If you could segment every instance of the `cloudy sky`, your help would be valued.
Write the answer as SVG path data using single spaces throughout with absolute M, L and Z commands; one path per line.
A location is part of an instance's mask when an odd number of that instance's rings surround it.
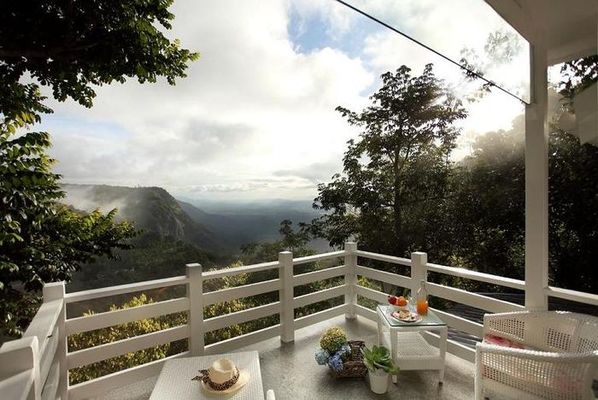
M 419 74 L 426 63 L 433 62 L 437 73 L 463 94 L 467 92 L 460 70 L 396 34 L 373 23 L 333 0 L 176 0 L 172 10 L 176 16 L 170 37 L 181 39 L 184 46 L 201 53 L 200 59 L 189 67 L 188 77 L 171 86 L 164 83 L 139 85 L 135 81 L 98 88 L 94 108 L 86 109 L 72 102 L 52 103 L 55 113 L 45 117 L 41 127 L 52 132 L 54 144 L 51 153 L 59 162 L 56 168 L 66 182 L 163 187 L 175 195 L 208 200 L 311 199 L 316 195 L 316 183 L 328 181 L 332 174 L 341 170 L 341 159 L 348 140 L 360 133 L 349 126 L 334 109 L 338 104 L 357 111 L 367 105 L 369 96 L 378 88 L 380 74 L 406 64 Z M 351 2 L 457 60 L 461 49 L 471 47 L 481 51 L 488 34 L 506 26 L 482 0 L 356 0 Z M 470 106 L 470 116 L 462 125 L 464 134 L 456 158 L 468 153 L 468 141 L 477 134 L 491 130 L 508 129 L 514 116 L 523 111 L 521 102 L 497 92 Z M 515 87 L 526 79 L 524 55 L 490 76 L 501 83 Z

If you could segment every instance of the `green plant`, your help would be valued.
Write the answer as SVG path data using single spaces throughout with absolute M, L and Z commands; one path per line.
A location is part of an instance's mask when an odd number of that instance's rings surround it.
M 330 354 L 333 354 L 340 350 L 347 342 L 347 337 L 344 331 L 339 327 L 331 327 L 326 330 L 323 334 L 320 340 L 320 347 L 325 350 Z
M 55 100 L 64 101 L 69 98 L 86 107 L 91 107 L 98 87 L 136 77 L 140 83 L 154 82 L 162 76 L 173 86 L 176 79 L 184 77 L 188 63 L 197 59 L 198 54 L 182 47 L 179 41 L 164 32 L 171 29 L 174 16 L 169 10 L 174 0 L 144 1 L 132 0 L 83 2 L 43 0 L 34 2 L 0 2 L 0 143 L 0 337 L 21 336 L 33 314 L 32 307 L 21 309 L 20 304 L 33 305 L 31 299 L 37 298 L 44 283 L 69 279 L 81 266 L 103 255 L 111 257 L 114 250 L 129 248 L 128 240 L 136 234 L 131 224 L 115 222 L 116 210 L 104 215 L 98 211 L 82 214 L 58 204 L 64 195 L 60 187 L 60 176 L 52 171 L 53 161 L 46 152 L 52 142 L 47 132 L 26 132 L 28 128 L 41 121 L 41 115 L 53 112 L 44 102 L 47 98 L 41 93 L 40 86 L 47 86 Z
M 381 369 L 386 372 L 395 375 L 399 372 L 399 368 L 394 362 L 391 357 L 390 352 L 385 346 L 378 346 L 374 345 L 371 349 L 364 347 L 360 350 L 364 356 L 364 363 L 369 371 L 373 372 L 378 369 Z
M 181 325 L 187 322 L 179 314 L 171 314 L 170 315 L 134 321 L 119 325 L 75 334 L 68 337 L 68 347 L 71 352 L 77 351 L 155 332 Z M 171 343 L 146 348 L 140 351 L 127 353 L 91 364 L 69 370 L 69 380 L 71 385 L 98 378 L 105 375 L 164 358 L 172 354 Z M 146 294 L 142 294 L 119 306 L 113 305 L 109 311 L 114 311 L 133 308 L 154 303 L 154 300 L 146 296 Z M 88 316 L 95 314 L 91 311 L 83 315 Z

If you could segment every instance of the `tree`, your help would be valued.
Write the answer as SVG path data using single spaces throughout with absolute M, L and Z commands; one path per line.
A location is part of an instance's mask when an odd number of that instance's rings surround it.
M 559 83 L 559 92 L 566 100 L 571 101 L 575 96 L 577 94 L 598 82 L 598 55 L 594 55 L 563 63 L 560 70 L 562 79 Z
M 581 144 L 578 138 L 557 128 L 550 136 L 549 151 L 549 206 L 550 224 L 549 228 L 550 270 L 550 284 L 561 287 L 593 293 L 598 293 L 598 271 L 595 266 L 595 261 L 598 256 L 598 187 L 595 182 L 598 171 L 598 148 L 590 144 Z
M 75 351 L 93 347 L 112 342 L 154 332 L 181 325 L 186 323 L 186 316 L 181 313 L 140 320 L 101 329 L 75 334 L 68 337 L 68 346 L 70 351 Z M 157 360 L 182 351 L 179 344 L 175 342 L 156 346 L 104 360 L 88 365 L 69 370 L 69 384 L 73 385 L 79 383 L 142 364 Z M 132 308 L 154 303 L 153 299 L 142 294 L 133 298 L 120 306 L 112 305 L 110 311 Z M 94 312 L 88 311 L 84 316 L 92 316 Z
M 91 107 L 95 92 L 93 87 L 116 82 L 123 83 L 127 77 L 136 77 L 140 83 L 156 81 L 157 77 L 164 77 L 173 85 L 177 77 L 184 77 L 187 63 L 198 58 L 197 54 L 182 48 L 177 40 L 170 41 L 159 28 L 170 29 L 174 15 L 168 11 L 174 0 L 152 0 L 148 1 L 126 0 L 119 1 L 99 0 L 92 2 L 65 2 L 24 0 L 0 3 L 0 84 L 4 88 L 0 99 L 0 113 L 7 115 L 16 110 L 22 112 L 24 104 L 23 99 L 35 100 L 34 94 L 37 84 L 24 85 L 20 80 L 26 72 L 40 84 L 50 86 L 56 99 L 63 101 L 69 97 L 87 107 Z
M 473 153 L 456 166 L 452 195 L 447 204 L 447 217 L 443 224 L 450 228 L 444 245 L 446 257 L 438 262 L 466 267 L 489 273 L 520 279 L 524 279 L 525 193 L 525 174 L 523 116 L 514 121 L 513 129 L 507 131 L 489 132 L 478 137 L 473 145 Z M 593 182 L 598 171 L 598 148 L 589 144 L 581 144 L 578 138 L 553 126 L 549 143 L 549 208 L 550 219 L 549 234 L 549 277 L 551 285 L 594 293 L 598 290 L 598 275 L 592 263 L 598 255 L 598 189 Z
M 242 255 L 239 264 L 253 264 L 270 260 L 276 260 L 280 251 L 292 251 L 294 258 L 312 255 L 316 253 L 308 247 L 310 236 L 309 231 L 310 227 L 304 223 L 298 223 L 299 230 L 294 229 L 292 221 L 283 219 L 280 224 L 279 232 L 282 239 L 272 242 L 252 243 L 242 246 Z M 299 296 L 336 286 L 342 283 L 342 277 L 338 277 L 294 287 L 294 295 Z M 295 318 L 329 308 L 340 304 L 340 298 L 335 298 L 295 309 Z M 297 275 L 329 267 L 336 264 L 336 260 L 330 261 L 305 263 L 293 266 L 293 273 Z M 251 273 L 244 278 L 244 284 L 248 284 L 278 278 L 280 271 L 274 270 Z M 264 305 L 278 300 L 278 292 L 272 292 L 250 298 L 253 306 Z
M 81 2 L 25 1 L 0 3 L 0 97 L 0 304 L 2 335 L 17 336 L 27 324 L 35 309 L 35 296 L 45 281 L 69 280 L 72 272 L 101 255 L 113 256 L 113 248 L 128 248 L 127 240 L 133 236 L 134 230 L 129 223 L 114 224 L 115 211 L 102 216 L 98 211 L 85 216 L 58 204 L 63 195 L 59 188 L 59 177 L 50 170 L 53 162 L 45 153 L 50 144 L 50 135 L 44 132 L 25 132 L 34 124 L 41 121 L 41 114 L 52 112 L 44 103 L 45 97 L 40 94 L 40 85 L 51 86 L 54 97 L 61 102 L 70 98 L 89 108 L 95 96 L 94 86 L 125 81 L 127 77 L 136 77 L 140 83 L 156 81 L 159 76 L 174 84 L 176 78 L 184 77 L 187 63 L 198 58 L 197 54 L 181 48 L 178 41 L 166 38 L 159 28 L 171 29 L 170 22 L 174 17 L 168 10 L 173 0 L 154 0 L 141 2 L 134 0 Z
M 299 223 L 299 230 L 295 231 L 291 220 L 286 219 L 280 222 L 280 227 L 279 232 L 281 236 L 280 240 L 272 242 L 255 243 L 255 242 L 242 245 L 241 248 L 242 255 L 240 260 L 245 264 L 251 264 L 278 259 L 278 253 L 284 251 L 291 251 L 295 257 L 299 257 L 314 254 L 307 246 L 310 238 L 307 226 L 303 223 Z
M 442 224 L 446 228 L 443 255 L 438 261 L 450 265 L 457 265 L 485 272 L 519 279 L 523 279 L 524 266 L 525 190 L 525 174 L 523 120 L 522 116 L 515 120 L 513 130 L 492 132 L 478 136 L 472 145 L 472 154 L 455 166 L 451 187 L 452 195 L 446 206 L 446 217 Z
M 27 325 L 35 311 L 37 302 L 26 293 L 35 296 L 45 282 L 68 280 L 81 264 L 93 262 L 97 256 L 105 255 L 112 258 L 114 248 L 126 249 L 130 246 L 125 242 L 136 233 L 130 223 L 114 223 L 115 210 L 105 215 L 97 211 L 88 214 L 78 213 L 56 202 L 64 195 L 59 188 L 59 176 L 51 172 L 52 160 L 44 153 L 50 143 L 48 134 L 44 132 L 30 132 L 11 139 L 9 130 L 0 128 L 0 314 L 2 321 L 0 333 L 9 336 L 18 336 Z
M 371 98 L 372 104 L 358 114 L 342 107 L 336 108 L 351 124 L 363 128 L 358 140 L 350 140 L 343 159 L 343 174 L 335 174 L 330 183 L 318 185 L 319 195 L 314 202 L 314 207 L 329 212 L 313 222 L 312 229 L 319 235 L 328 239 L 333 246 L 339 246 L 351 236 L 360 241 L 360 246 L 370 250 L 403 256 L 411 248 L 426 249 L 431 229 L 425 228 L 425 221 L 434 217 L 436 202 L 440 202 L 447 194 L 446 188 L 451 165 L 449 157 L 459 131 L 453 124 L 460 119 L 465 118 L 466 112 L 460 101 L 454 98 L 441 80 L 436 78 L 429 63 L 420 76 L 412 76 L 408 67 L 402 65 L 394 74 L 389 72 L 382 75 L 382 86 Z
M 480 76 L 501 76 L 505 74 L 499 71 L 499 69 L 512 63 L 514 59 L 521 55 L 524 45 L 523 41 L 520 36 L 513 31 L 500 29 L 489 34 L 486 39 L 482 54 L 472 48 L 463 48 L 461 51 L 460 65 L 465 68 L 463 72 L 466 80 L 472 82 L 478 80 Z M 481 86 L 473 90 L 468 100 L 473 102 L 479 100 L 491 91 L 491 89 L 497 85 L 486 80 Z M 515 80 L 515 76 L 509 83 L 517 85 L 506 89 L 517 94 L 521 89 L 517 87 L 522 83 Z M 500 82 L 500 86 L 504 87 L 507 82 Z

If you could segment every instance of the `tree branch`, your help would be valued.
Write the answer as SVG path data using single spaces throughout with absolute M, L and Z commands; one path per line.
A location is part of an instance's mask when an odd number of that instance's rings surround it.
M 76 53 L 85 50 L 87 50 L 99 45 L 99 41 L 95 43 L 73 46 L 61 46 L 38 49 L 14 49 L 0 48 L 0 58 L 17 58 L 24 57 L 29 59 L 40 58 L 58 58 L 62 55 Z
M 438 200 L 446 200 L 456 198 L 459 196 L 453 194 L 453 195 L 438 196 L 432 197 L 428 197 L 416 199 L 403 203 L 405 205 L 410 205 L 418 203 L 423 202 Z

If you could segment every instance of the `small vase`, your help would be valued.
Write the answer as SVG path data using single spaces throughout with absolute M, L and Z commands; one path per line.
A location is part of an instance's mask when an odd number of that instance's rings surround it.
M 368 371 L 369 378 L 370 382 L 370 387 L 373 393 L 379 394 L 383 394 L 387 392 L 389 383 L 389 374 L 383 370 L 377 368 L 374 372 Z

